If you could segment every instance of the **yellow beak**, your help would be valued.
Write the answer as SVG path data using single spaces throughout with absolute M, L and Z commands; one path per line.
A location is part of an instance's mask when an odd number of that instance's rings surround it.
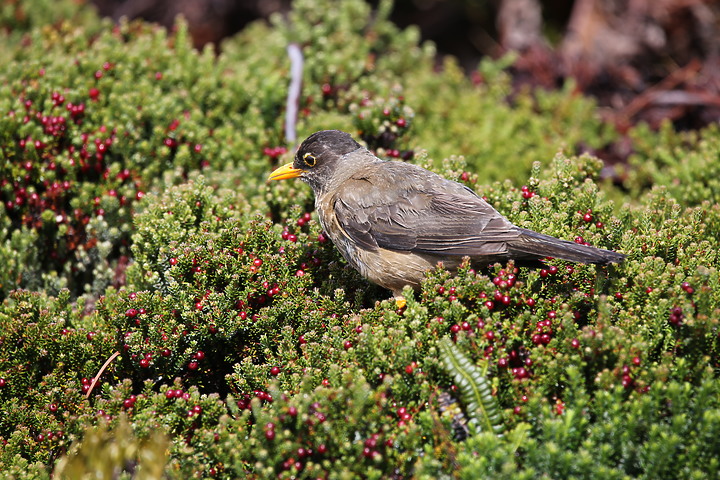
M 295 178 L 301 175 L 305 171 L 301 169 L 294 168 L 292 162 L 282 166 L 272 172 L 267 180 L 279 180 Z

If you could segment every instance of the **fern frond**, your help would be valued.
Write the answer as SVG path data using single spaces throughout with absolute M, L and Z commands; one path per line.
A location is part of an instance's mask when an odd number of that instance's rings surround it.
M 466 408 L 466 412 L 470 422 L 483 431 L 491 431 L 499 435 L 503 434 L 505 428 L 498 404 L 492 393 L 492 389 L 490 383 L 477 366 L 472 363 L 470 359 L 461 353 L 448 337 L 444 337 L 439 344 L 441 349 L 443 363 L 447 372 L 451 375 L 460 393 L 460 399 Z

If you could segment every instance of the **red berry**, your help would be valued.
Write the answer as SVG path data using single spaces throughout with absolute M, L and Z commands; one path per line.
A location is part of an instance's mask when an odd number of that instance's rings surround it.
M 276 366 L 274 366 L 270 369 L 270 373 L 272 376 L 276 376 L 279 375 L 280 371 L 280 368 Z

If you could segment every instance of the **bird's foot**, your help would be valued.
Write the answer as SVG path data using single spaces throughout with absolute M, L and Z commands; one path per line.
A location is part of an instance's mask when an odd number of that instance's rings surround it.
M 398 310 L 401 310 L 405 308 L 407 303 L 404 297 L 400 296 L 396 297 L 395 298 L 396 306 Z

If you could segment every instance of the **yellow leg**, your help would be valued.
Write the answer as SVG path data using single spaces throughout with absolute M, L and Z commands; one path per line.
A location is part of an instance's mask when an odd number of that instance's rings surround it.
M 396 297 L 395 296 L 396 305 L 398 309 L 402 309 L 406 307 L 406 301 L 404 297 L 400 296 Z

